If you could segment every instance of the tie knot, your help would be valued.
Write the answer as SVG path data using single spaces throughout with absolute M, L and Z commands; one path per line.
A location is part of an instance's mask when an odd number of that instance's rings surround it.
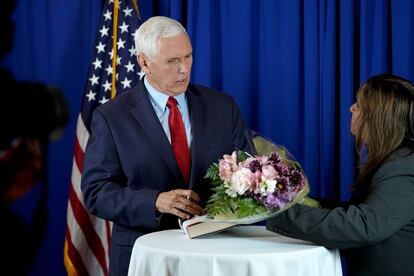
M 166 105 L 168 105 L 166 106 L 170 109 L 177 106 L 177 102 L 175 98 L 173 97 L 169 97 Z

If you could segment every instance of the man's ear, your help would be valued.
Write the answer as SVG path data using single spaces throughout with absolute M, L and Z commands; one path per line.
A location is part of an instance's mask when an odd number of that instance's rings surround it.
M 149 69 L 147 61 L 148 61 L 147 57 L 146 57 L 142 54 L 138 54 L 137 59 L 137 61 L 142 71 L 143 71 L 147 74 L 149 73 Z

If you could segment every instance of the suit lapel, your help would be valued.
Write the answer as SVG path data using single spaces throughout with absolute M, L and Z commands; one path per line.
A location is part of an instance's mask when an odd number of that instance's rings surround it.
M 140 81 L 135 91 L 131 93 L 131 95 L 128 101 L 133 107 L 129 110 L 133 116 L 142 128 L 153 144 L 157 151 L 179 181 L 182 186 L 184 182 L 170 144 L 160 123 L 152 105 L 148 96 L 148 92 L 145 87 L 143 81 Z
M 203 146 L 201 146 L 205 144 L 205 135 L 204 131 L 205 121 L 205 105 L 202 99 L 202 94 L 197 90 L 189 88 L 187 94 L 189 110 L 192 131 L 191 156 L 191 169 L 189 187 L 191 190 L 195 184 L 196 186 L 195 180 L 199 175 L 206 173 L 200 171 L 199 164 L 203 164 L 202 159 L 205 154 L 203 150 Z

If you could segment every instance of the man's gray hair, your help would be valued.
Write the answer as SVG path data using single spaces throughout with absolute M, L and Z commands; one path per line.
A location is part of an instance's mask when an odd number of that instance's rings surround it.
M 161 16 L 154 16 L 145 21 L 136 31 L 134 36 L 135 38 L 135 44 L 137 56 L 140 54 L 142 54 L 148 57 L 153 57 L 157 54 L 158 50 L 158 38 L 163 37 L 171 37 L 176 36 L 183 33 L 187 34 L 186 30 L 180 23 L 173 19 L 167 17 Z

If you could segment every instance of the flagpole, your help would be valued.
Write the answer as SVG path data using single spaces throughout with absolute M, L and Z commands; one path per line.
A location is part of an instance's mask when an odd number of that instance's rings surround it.
M 113 50 L 112 71 L 112 80 L 111 95 L 111 99 L 114 99 L 116 95 L 116 78 L 117 48 L 117 39 L 118 19 L 118 13 L 119 5 L 118 0 L 114 0 L 114 7 L 113 28 Z
M 132 0 L 133 4 L 134 7 L 136 12 L 139 19 L 141 19 L 140 13 L 139 10 L 138 4 L 136 0 Z

